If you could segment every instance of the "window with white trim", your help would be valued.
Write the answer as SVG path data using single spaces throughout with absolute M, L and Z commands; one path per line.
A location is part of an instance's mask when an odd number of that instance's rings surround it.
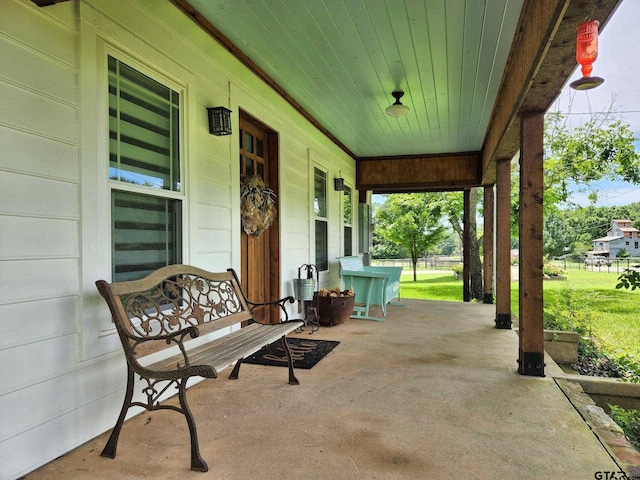
M 351 187 L 345 185 L 343 193 L 343 252 L 344 256 L 350 256 L 354 253 L 352 251 L 353 213 L 353 196 Z
M 111 191 L 111 219 L 112 281 L 122 281 L 140 278 L 165 265 L 182 263 L 182 195 L 180 161 L 180 97 L 179 93 L 109 55 L 108 59 L 109 91 L 109 175 Z
M 315 227 L 315 264 L 318 271 L 324 271 L 328 270 L 328 224 L 327 191 L 327 173 L 314 166 L 314 205 Z

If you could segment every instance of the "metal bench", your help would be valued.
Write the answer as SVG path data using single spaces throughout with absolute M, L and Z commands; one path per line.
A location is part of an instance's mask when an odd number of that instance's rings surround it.
M 128 409 L 134 405 L 151 410 L 168 409 L 180 412 L 185 416 L 189 428 L 191 444 L 191 470 L 207 472 L 209 467 L 200 455 L 195 421 L 187 403 L 185 392 L 188 380 L 192 377 L 217 378 L 219 371 L 235 363 L 229 378 L 237 379 L 242 360 L 267 345 L 281 339 L 288 358 L 289 384 L 295 385 L 299 383 L 294 373 L 292 358 L 285 336 L 304 324 L 299 320 L 288 320 L 285 304 L 295 302 L 291 296 L 270 303 L 253 303 L 246 299 L 236 274 L 232 269 L 222 273 L 213 273 L 188 265 L 173 265 L 159 269 L 141 280 L 113 283 L 100 280 L 95 283 L 109 307 L 122 344 L 127 364 L 127 384 L 124 402 L 116 424 L 101 455 L 115 459 L 118 439 Z M 261 305 L 279 308 L 283 313 L 283 322 L 272 324 L 256 322 L 251 311 Z M 177 387 L 180 407 L 160 404 L 159 399 L 172 385 Z M 140 375 L 142 395 L 146 402 L 133 401 L 135 374 Z M 195 338 L 213 332 L 223 335 L 203 343 Z M 148 356 L 165 350 L 164 358 L 148 363 Z M 233 330 L 233 326 L 240 326 L 243 322 L 249 325 Z
M 355 301 L 354 312 L 350 318 L 384 321 L 384 318 L 371 315 L 370 310 L 371 305 L 381 305 L 383 317 L 386 317 L 386 305 L 392 302 L 397 296 L 397 301 L 393 305 L 403 306 L 400 302 L 400 278 L 402 271 L 402 267 L 394 267 L 382 266 L 376 267 L 364 266 L 361 258 L 356 256 L 339 257 L 340 267 L 345 289 L 353 288 L 355 295 Z

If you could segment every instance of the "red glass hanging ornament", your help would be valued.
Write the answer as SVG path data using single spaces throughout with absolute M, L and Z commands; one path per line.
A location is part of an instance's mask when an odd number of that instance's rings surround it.
M 577 28 L 576 51 L 576 60 L 581 66 L 582 78 L 575 81 L 569 85 L 576 90 L 585 90 L 595 88 L 603 83 L 605 79 L 598 77 L 591 77 L 591 73 L 593 69 L 592 65 L 596 60 L 598 56 L 598 29 L 599 23 L 596 19 L 591 21 L 584 21 L 578 24 Z

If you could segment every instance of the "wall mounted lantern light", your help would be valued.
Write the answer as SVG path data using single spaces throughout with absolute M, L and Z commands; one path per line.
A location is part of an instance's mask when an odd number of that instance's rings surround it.
M 207 108 L 209 124 L 209 129 L 210 133 L 217 136 L 228 135 L 232 134 L 231 120 L 230 116 L 231 110 L 221 106 L 217 107 L 211 107 Z
M 408 106 L 404 105 L 400 102 L 400 98 L 404 95 L 404 91 L 393 91 L 392 96 L 397 100 L 393 104 L 386 108 L 386 114 L 396 118 L 402 117 L 407 115 L 410 110 Z
M 336 177 L 335 179 L 334 177 L 334 187 L 335 191 L 344 191 L 344 178 L 340 177 Z
M 570 84 L 571 88 L 578 90 L 585 90 L 595 88 L 603 83 L 605 79 L 598 77 L 591 77 L 592 65 L 596 60 L 598 55 L 598 29 L 599 23 L 596 19 L 591 21 L 583 21 L 577 25 L 576 52 L 576 60 L 581 66 L 582 78 L 575 81 Z

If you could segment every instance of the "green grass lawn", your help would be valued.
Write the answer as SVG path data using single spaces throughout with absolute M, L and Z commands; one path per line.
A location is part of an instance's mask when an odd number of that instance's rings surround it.
M 545 310 L 556 301 L 563 301 L 562 289 L 571 289 L 592 317 L 591 327 L 595 335 L 612 354 L 619 355 L 630 354 L 640 360 L 640 291 L 616 290 L 618 274 L 580 270 L 571 270 L 566 275 L 566 280 L 544 281 L 544 298 Z M 462 301 L 462 282 L 455 279 L 450 272 L 433 274 L 419 274 L 415 283 L 412 275 L 404 274 L 401 280 L 401 297 L 406 298 L 452 301 Z M 513 312 L 518 314 L 518 282 L 512 282 L 511 295 Z

